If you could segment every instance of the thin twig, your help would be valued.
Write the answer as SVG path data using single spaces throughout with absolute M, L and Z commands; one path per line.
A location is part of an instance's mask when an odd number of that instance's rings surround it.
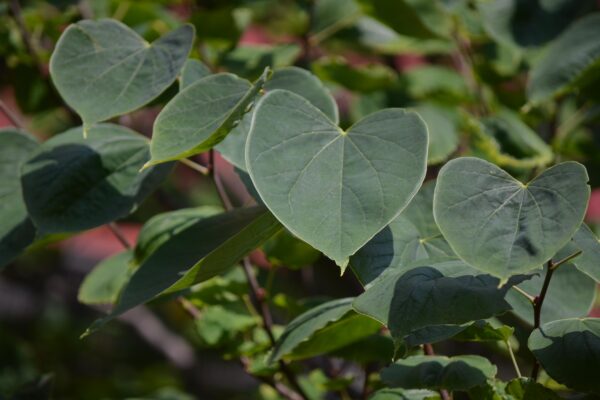
M 554 263 L 553 262 L 552 268 L 555 269 L 577 257 L 581 254 L 582 254 L 582 250 L 580 250 L 576 252 Z
M 179 160 L 181 163 L 196 171 L 201 173 L 203 175 L 208 175 L 211 173 L 210 172 L 209 168 L 203 166 L 191 160 L 184 158 Z
M 117 224 L 113 222 L 111 222 L 107 224 L 107 226 L 123 246 L 125 249 L 129 250 L 133 247 L 131 245 L 120 228 L 119 228 Z
M 542 287 L 539 295 L 535 299 L 533 304 L 534 310 L 534 330 L 540 327 L 541 323 L 541 314 L 542 308 L 547 292 L 551 279 L 555 269 L 552 260 L 547 261 L 547 270 Z M 536 358 L 531 373 L 531 379 L 536 381 L 539 374 L 540 365 Z
M 178 296 L 177 300 L 185 311 L 189 314 L 191 318 L 195 320 L 199 320 L 201 317 L 201 313 L 199 309 L 191 302 L 183 296 Z
M 533 304 L 535 300 L 535 297 L 529 294 L 525 291 L 517 286 L 513 286 L 514 291 L 515 290 L 522 295 Z
M 1 99 L 0 102 L 0 110 L 10 121 L 14 127 L 21 129 L 25 128 L 24 127 L 23 123 L 22 123 L 14 112 L 8 108 L 8 107 Z
M 505 343 L 508 349 L 512 363 L 518 378 L 521 378 L 522 376 L 521 372 L 514 354 L 512 347 L 509 340 L 506 340 Z
M 426 342 L 423 346 L 424 353 L 428 356 L 435 356 L 435 353 L 433 348 L 431 344 Z M 444 389 L 440 389 L 439 392 L 442 399 L 443 400 L 450 400 L 451 398 L 450 394 Z
M 269 339 L 272 346 L 274 346 L 276 342 L 272 327 L 273 321 L 269 307 L 266 301 L 266 292 L 259 284 L 253 272 L 249 257 L 244 257 L 242 261 L 243 270 L 249 286 L 251 299 L 262 320 L 262 326 Z M 233 210 L 233 205 L 219 176 L 214 158 L 214 151 L 211 149 L 209 156 L 210 173 L 213 178 L 219 196 L 226 210 Z M 309 399 L 299 384 L 293 372 L 283 360 L 279 360 L 279 368 L 281 372 L 286 378 L 295 391 L 297 396 L 302 399 Z

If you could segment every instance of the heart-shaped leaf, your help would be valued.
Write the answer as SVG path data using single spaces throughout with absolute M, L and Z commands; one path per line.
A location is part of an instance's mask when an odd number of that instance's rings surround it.
M 184 89 L 199 80 L 203 78 L 212 74 L 210 70 L 205 64 L 198 60 L 194 59 L 188 59 L 183 66 L 180 77 L 179 86 L 180 91 Z
M 185 25 L 171 32 L 150 44 L 127 26 L 115 20 L 102 19 L 98 21 L 84 20 L 69 26 L 62 35 L 57 44 L 50 61 L 50 72 L 53 82 L 63 98 L 81 117 L 86 128 L 92 124 L 132 111 L 146 104 L 155 98 L 174 82 L 190 51 L 194 36 L 194 28 L 190 25 Z
M 241 119 L 249 106 L 253 101 L 265 82 L 269 73 L 267 69 L 260 78 L 252 85 L 247 81 L 229 73 L 221 73 L 207 76 L 186 87 L 171 100 L 159 114 L 154 124 L 151 146 L 151 159 L 147 165 L 151 165 L 184 158 L 208 150 L 224 139 L 227 135 Z
M 293 233 L 334 260 L 343 268 L 347 265 L 348 257 L 353 254 L 400 213 L 416 193 L 425 176 L 428 138 L 426 127 L 417 114 L 399 109 L 386 109 L 368 116 L 344 132 L 319 110 L 302 97 L 288 91 L 275 90 L 263 97 L 257 106 L 246 148 L 246 160 L 248 171 L 261 198 L 278 219 Z
M 392 387 L 413 388 L 442 389 L 464 391 L 483 384 L 496 375 L 497 369 L 484 357 L 472 355 L 451 357 L 437 356 L 412 356 L 396 362 L 380 372 L 383 382 Z
M 558 382 L 577 390 L 593 392 L 600 395 L 600 381 L 597 376 L 600 369 L 600 319 L 594 318 L 584 318 L 582 319 L 567 319 L 550 322 L 533 331 L 528 342 L 529 348 L 549 375 Z
M 0 222 L 0 268 L 6 265 L 33 241 L 35 237 L 35 229 L 28 216 L 22 194 L 20 176 L 20 167 L 29 157 L 38 145 L 37 141 L 32 137 L 20 131 L 13 129 L 1 129 L 0 134 Z
M 404 211 L 355 254 L 350 261 L 351 268 L 361 282 L 366 285 L 388 268 L 395 268 L 420 259 L 443 257 L 456 257 L 439 230 L 433 217 L 433 197 L 435 182 L 427 182 L 421 188 Z
M 286 67 L 274 71 L 270 79 L 265 83 L 264 88 L 267 92 L 277 89 L 281 89 L 288 90 L 305 98 L 337 124 L 339 119 L 337 106 L 334 99 L 318 78 L 306 70 L 296 67 Z M 254 112 L 253 110 L 244 115 L 242 120 L 227 136 L 216 148 L 226 159 L 238 168 L 244 171 L 246 170 L 245 153 L 245 147 L 247 138 Z
M 73 232 L 92 228 L 128 215 L 165 179 L 171 169 L 171 165 L 166 165 L 139 172 L 149 156 L 148 138 L 121 126 L 110 124 L 99 124 L 88 129 L 88 138 L 82 136 L 82 127 L 74 128 L 45 142 L 33 152 L 30 159 L 23 165 L 21 177 L 24 199 L 30 216 L 41 235 L 53 233 Z
M 227 270 L 249 252 L 257 247 L 281 229 L 281 224 L 264 207 L 241 208 L 230 212 L 212 215 L 213 209 L 196 209 L 197 215 L 183 220 L 180 226 L 168 223 L 168 218 L 163 216 L 151 229 L 154 233 L 150 234 L 152 244 L 148 243 L 143 248 L 152 252 L 142 257 L 142 262 L 124 288 L 115 307 L 107 317 L 97 321 L 88 329 L 87 334 L 99 329 L 102 325 L 135 306 L 145 303 L 160 295 L 179 291 L 209 279 Z M 177 210 L 175 216 L 179 217 L 182 210 Z M 189 218 L 193 219 L 193 223 L 187 223 Z M 160 224 L 164 229 L 161 233 Z
M 412 332 L 432 325 L 459 324 L 487 318 L 506 312 L 511 308 L 504 298 L 510 286 L 524 278 L 514 280 L 500 289 L 498 279 L 488 275 L 472 275 L 473 271 L 461 261 L 450 261 L 432 264 L 422 261 L 414 266 L 388 270 L 377 279 L 364 293 L 357 297 L 353 304 L 354 309 L 379 321 L 388 326 L 393 336 L 400 339 Z
M 600 13 L 593 13 L 573 23 L 549 48 L 542 59 L 533 67 L 528 88 L 528 96 L 531 102 L 538 102 L 570 90 L 590 80 L 598 77 L 598 68 L 600 61 L 600 41 L 596 40 L 600 33 Z
M 505 280 L 512 275 L 539 268 L 567 243 L 581 224 L 585 213 L 590 192 L 587 173 L 583 166 L 575 162 L 566 162 L 550 168 L 528 183 L 523 184 L 495 165 L 480 159 L 468 157 L 452 160 L 443 167 L 439 174 L 434 196 L 434 217 L 442 233 L 456 254 L 472 266 Z

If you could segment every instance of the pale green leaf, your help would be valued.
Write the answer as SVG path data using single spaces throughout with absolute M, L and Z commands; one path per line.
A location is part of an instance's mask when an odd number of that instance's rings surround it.
M 448 158 L 457 148 L 459 143 L 457 120 L 457 116 L 453 114 L 451 109 L 447 107 L 443 107 L 432 103 L 426 103 L 415 107 L 415 110 L 423 119 L 427 125 L 429 136 L 428 164 L 437 164 L 442 162 Z
M 56 87 L 63 98 L 81 117 L 86 128 L 92 124 L 133 111 L 154 99 L 174 82 L 190 51 L 194 36 L 194 28 L 190 25 L 185 25 L 167 34 L 151 44 L 147 42 L 134 31 L 117 20 L 102 19 L 97 21 L 83 20 L 69 26 L 59 40 L 50 61 L 50 74 Z
M 184 89 L 199 80 L 203 78 L 212 74 L 211 70 L 203 63 L 201 61 L 194 59 L 188 59 L 183 66 L 180 77 L 179 86 L 180 91 Z
M 569 241 L 583 220 L 590 192 L 587 173 L 583 166 L 574 162 L 567 162 L 551 167 L 528 183 L 523 184 L 495 165 L 477 158 L 458 158 L 447 163 L 439 173 L 434 196 L 434 217 L 442 233 L 456 254 L 472 266 L 506 280 L 509 276 L 539 268 Z
M 425 175 L 427 144 L 427 132 L 424 123 L 416 114 L 399 109 L 388 109 L 369 115 L 344 132 L 319 110 L 303 98 L 288 91 L 275 90 L 263 97 L 257 106 L 246 148 L 246 159 L 248 171 L 261 198 L 278 219 L 295 235 L 345 267 L 349 257 L 396 217 L 416 193 Z
M 575 265 L 577 269 L 588 275 L 598 283 L 600 283 L 600 241 L 586 224 L 582 224 L 575 234 L 571 241 L 559 252 L 560 256 L 556 258 L 566 257 L 580 250 L 583 252 L 570 262 Z
M 439 394 L 428 390 L 412 389 L 404 390 L 406 389 L 394 389 L 384 388 L 386 389 L 381 389 L 374 393 L 368 400 L 440 400 Z
M 108 258 L 99 263 L 85 278 L 79 288 L 78 299 L 81 303 L 90 305 L 103 304 L 113 304 L 117 301 L 119 293 L 127 281 L 132 272 L 132 270 L 129 264 L 133 256 L 132 251 L 124 251 Z

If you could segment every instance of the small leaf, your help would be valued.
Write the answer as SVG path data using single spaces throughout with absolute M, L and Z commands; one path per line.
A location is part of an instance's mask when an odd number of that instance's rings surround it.
M 374 393 L 368 400 L 440 400 L 439 394 L 428 390 L 410 389 L 407 390 L 403 389 L 394 389 L 384 388 L 386 389 L 381 389 Z
M 322 40 L 329 36 L 333 33 L 353 23 L 362 14 L 359 6 L 355 0 L 318 0 L 314 5 L 312 12 L 312 21 L 310 29 L 313 37 L 312 40 Z
M 474 387 L 485 384 L 487 380 L 493 378 L 497 371 L 496 367 L 483 357 L 472 355 L 450 357 L 436 356 L 413 356 L 396 362 L 381 372 L 381 378 L 386 384 L 392 387 L 438 389 L 445 389 L 455 391 L 465 391 Z
M 268 67 L 275 69 L 291 66 L 296 60 L 301 53 L 301 49 L 299 45 L 291 43 L 272 46 L 266 45 L 238 46 L 224 55 L 221 64 L 228 71 L 237 75 L 250 79 L 256 78 Z
M 353 298 L 344 298 L 330 301 L 311 309 L 297 317 L 291 322 L 287 326 L 282 334 L 278 339 L 273 351 L 270 356 L 270 361 L 276 361 L 291 353 L 303 343 L 307 341 L 319 331 L 342 319 L 345 315 L 352 312 L 352 304 Z M 337 347 L 342 347 L 351 342 L 347 342 Z M 334 350 L 330 348 L 326 350 Z
M 196 322 L 196 329 L 200 337 L 209 345 L 213 346 L 217 344 L 225 338 L 231 339 L 237 334 L 248 330 L 258 323 L 257 318 L 225 307 L 221 305 L 216 305 L 203 308 L 201 316 Z
M 471 275 L 474 271 L 468 271 L 469 267 L 460 261 L 450 261 L 443 263 L 429 263 L 424 259 L 414 265 L 404 268 L 392 269 L 375 280 L 369 288 L 354 301 L 353 306 L 356 311 L 369 316 L 388 326 L 393 337 L 400 339 L 416 330 L 434 325 L 461 324 L 498 315 L 510 310 L 510 305 L 503 299 L 510 286 L 524 278 L 518 277 L 499 289 L 499 279 L 486 275 Z
M 586 316 L 592 308 L 596 294 L 596 284 L 591 278 L 579 271 L 571 264 L 564 264 L 554 271 L 543 305 L 541 315 L 542 323 L 560 319 Z M 515 290 L 510 290 L 507 296 L 507 300 L 511 305 L 515 314 L 521 319 L 533 326 L 533 308 L 531 302 Z M 534 276 L 530 280 L 520 283 L 518 287 L 533 296 L 538 295 L 541 290 L 546 271 Z M 555 257 L 555 261 L 563 257 Z
M 160 113 L 155 121 L 151 147 L 151 161 L 146 165 L 151 165 L 173 160 L 185 158 L 208 150 L 223 140 L 226 136 L 242 118 L 248 107 L 255 99 L 267 78 L 268 70 L 252 85 L 247 81 L 228 73 L 221 73 L 207 76 L 188 86 L 171 100 Z
M 530 379 L 522 378 L 518 378 L 507 383 L 505 389 L 506 393 L 516 400 L 560 400 L 563 399 L 550 389 Z
M 129 264 L 132 258 L 132 251 L 125 251 L 108 258 L 99 263 L 84 279 L 79 289 L 78 295 L 78 299 L 81 303 L 90 305 L 103 304 L 114 304 L 117 300 L 120 292 L 130 276 L 132 271 Z
M 488 321 L 477 321 L 467 326 L 464 330 L 453 337 L 455 340 L 462 341 L 476 342 L 499 341 L 507 342 L 513 334 L 514 328 L 499 323 L 493 324 Z
M 274 71 L 270 79 L 265 83 L 264 88 L 266 92 L 278 89 L 288 90 L 305 98 L 337 124 L 339 119 L 337 105 L 331 94 L 317 78 L 309 72 L 303 69 L 296 67 L 286 67 Z M 223 156 L 226 159 L 239 169 L 246 171 L 245 148 L 247 138 L 254 112 L 253 110 L 244 115 L 241 121 L 216 148 Z
M 237 262 L 245 255 L 280 230 L 281 226 L 273 216 L 262 207 L 240 209 L 199 219 L 193 224 L 179 230 L 147 256 L 135 272 L 122 292 L 116 305 L 109 316 L 94 323 L 85 334 L 88 334 L 98 329 L 105 323 L 135 306 L 145 303 L 160 295 L 179 291 L 223 273 Z M 172 226 L 167 226 L 166 230 L 174 230 Z
M 531 72 L 528 88 L 528 96 L 531 102 L 536 103 L 571 90 L 580 84 L 584 85 L 588 80 L 598 77 L 598 67 L 600 63 L 600 42 L 596 39 L 600 34 L 600 13 L 594 13 L 586 16 L 573 23 L 556 41 L 552 43 L 542 59 L 535 64 Z M 594 76 L 585 76 L 589 73 Z
M 322 58 L 312 64 L 313 69 L 316 75 L 322 80 L 334 82 L 350 90 L 361 92 L 370 92 L 390 88 L 397 80 L 397 74 L 390 68 L 381 64 L 373 64 L 358 66 L 353 66 L 341 58 L 330 58 Z
M 84 139 L 81 127 L 71 129 L 43 143 L 23 166 L 21 172 L 24 199 L 30 216 L 41 235 L 53 233 L 74 232 L 96 227 L 128 215 L 164 180 L 171 170 L 171 165 L 166 165 L 139 172 L 149 156 L 148 142 L 146 138 L 126 128 L 111 124 L 99 124 L 88 129 L 88 137 Z
M 183 66 L 181 73 L 179 85 L 180 92 L 181 91 L 197 81 L 203 78 L 212 74 L 210 70 L 205 64 L 198 60 L 194 59 L 188 59 Z
M 600 382 L 597 378 L 600 370 L 600 319 L 590 318 L 582 319 L 567 319 L 550 322 L 533 331 L 528 342 L 529 348 L 548 374 L 558 382 L 566 385 L 572 389 L 600 394 Z
M 396 268 L 417 260 L 440 257 L 457 257 L 441 234 L 434 220 L 432 207 L 435 182 L 426 182 L 403 212 L 364 246 L 351 258 L 350 265 L 360 282 L 366 285 L 388 268 Z
M 150 45 L 134 31 L 125 25 L 115 20 L 102 19 L 98 21 L 84 20 L 69 26 L 59 40 L 50 61 L 50 74 L 57 89 L 68 105 L 72 107 L 81 117 L 86 128 L 97 122 L 133 111 L 154 99 L 174 82 L 190 51 L 194 36 L 194 28 L 189 24 L 167 34 Z
M 344 132 L 319 110 L 302 97 L 287 91 L 275 90 L 263 97 L 257 106 L 246 148 L 246 159 L 248 171 L 261 198 L 278 219 L 295 235 L 334 260 L 343 268 L 347 265 L 348 258 L 397 216 L 417 192 L 425 173 L 427 141 L 427 132 L 424 123 L 416 114 L 399 109 L 386 109 L 366 117 Z
M 460 158 L 451 161 L 444 166 L 439 173 L 434 196 L 434 217 L 442 233 L 456 254 L 475 268 L 487 272 L 504 280 L 513 275 L 539 268 L 569 241 L 583 220 L 590 192 L 587 173 L 583 166 L 574 162 L 561 163 L 548 169 L 527 184 L 523 184 L 495 165 L 477 158 Z
M 19 172 L 22 164 L 28 159 L 30 155 L 38 146 L 37 141 L 32 137 L 18 130 L 8 128 L 0 130 L 0 221 L 2 221 L 0 225 L 0 268 L 6 265 L 22 252 L 25 248 L 33 242 L 35 237 L 35 229 L 28 215 L 23 199 Z

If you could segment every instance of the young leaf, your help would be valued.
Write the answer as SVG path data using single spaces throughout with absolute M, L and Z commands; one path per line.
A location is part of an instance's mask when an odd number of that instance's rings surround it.
M 472 355 L 447 357 L 439 356 L 413 356 L 396 362 L 381 372 L 381 378 L 386 384 L 392 387 L 401 387 L 407 389 L 415 388 L 438 389 L 445 389 L 455 391 L 465 391 L 474 387 L 485 384 L 487 380 L 493 378 L 497 372 L 496 367 L 483 357 Z
M 256 109 L 246 148 L 246 160 L 248 171 L 257 190 L 265 204 L 290 231 L 334 260 L 344 269 L 349 256 L 353 254 L 400 213 L 416 193 L 425 176 L 427 145 L 427 130 L 422 120 L 414 113 L 398 109 L 383 110 L 366 117 L 344 132 L 319 110 L 302 97 L 287 91 L 274 90 L 261 99 Z
M 21 172 L 24 199 L 30 216 L 41 235 L 53 233 L 74 232 L 99 226 L 128 215 L 161 183 L 171 170 L 171 165 L 166 165 L 139 172 L 149 156 L 148 142 L 146 138 L 126 128 L 111 124 L 99 124 L 88 129 L 88 137 L 84 139 L 81 127 L 74 128 L 43 143 L 23 166 Z
M 539 268 L 569 241 L 583 220 L 590 192 L 587 173 L 583 166 L 574 162 L 566 162 L 548 169 L 527 184 L 523 184 L 495 165 L 477 158 L 458 158 L 447 163 L 439 173 L 434 196 L 434 217 L 442 233 L 452 248 L 461 258 L 474 267 L 505 280 L 510 276 Z
M 488 275 L 473 275 L 464 271 L 469 269 L 460 260 L 434 264 L 422 260 L 414 267 L 392 269 L 375 280 L 369 288 L 354 301 L 353 306 L 356 311 L 369 316 L 388 326 L 393 336 L 400 339 L 416 330 L 434 325 L 461 324 L 498 315 L 510 310 L 510 305 L 503 299 L 510 286 L 524 278 L 515 279 L 500 289 L 499 280 Z
M 442 235 L 434 220 L 432 207 L 435 182 L 426 182 L 403 212 L 356 253 L 350 260 L 350 265 L 360 282 L 366 285 L 388 268 L 395 268 L 420 259 L 443 257 L 455 257 L 454 253 Z
M 286 67 L 274 71 L 270 79 L 265 83 L 264 88 L 266 92 L 278 89 L 288 90 L 301 96 L 308 100 L 313 105 L 319 109 L 337 125 L 339 119 L 337 105 L 332 96 L 324 85 L 316 77 L 306 70 L 296 67 Z M 245 151 L 245 145 L 253 116 L 254 110 L 243 115 L 242 120 L 216 148 L 228 161 L 238 168 L 244 171 L 246 170 Z
M 567 319 L 550 322 L 533 331 L 528 342 L 529 348 L 545 370 L 555 380 L 577 390 L 600 394 L 600 380 L 598 380 L 598 371 L 600 371 L 600 319 L 589 318 L 581 319 Z
M 50 74 L 56 87 L 63 98 L 81 117 L 86 128 L 97 122 L 130 112 L 146 104 L 155 98 L 174 82 L 190 51 L 194 36 L 194 28 L 190 25 L 185 25 L 150 44 L 127 26 L 115 20 L 102 19 L 98 21 L 84 20 L 69 26 L 59 40 L 50 60 Z
M 152 165 L 172 160 L 182 159 L 208 150 L 224 139 L 227 134 L 234 128 L 255 98 L 267 79 L 269 73 L 266 69 L 262 76 L 252 85 L 247 81 L 228 73 L 221 73 L 207 76 L 188 86 L 173 98 L 160 113 L 155 121 L 151 146 L 151 159 L 147 165 Z
M 123 290 L 115 307 L 109 316 L 96 322 L 89 328 L 87 333 L 91 333 L 113 318 L 138 305 L 145 303 L 162 294 L 167 294 L 182 290 L 209 279 L 227 270 L 249 252 L 260 245 L 271 236 L 281 229 L 281 224 L 263 207 L 242 208 L 221 214 L 200 218 L 194 223 L 178 231 L 169 225 L 166 229 L 175 232 L 144 259 Z
M 18 130 L 12 129 L 0 129 L 0 222 L 0 268 L 7 264 L 32 243 L 35 237 L 35 229 L 28 215 L 23 199 L 19 172 L 22 164 L 28 159 L 30 155 L 38 146 L 37 141 L 32 137 Z
M 593 13 L 577 21 L 566 30 L 556 41 L 552 43 L 545 55 L 532 69 L 528 88 L 528 96 L 531 102 L 539 102 L 570 90 L 587 80 L 598 76 L 598 67 L 600 63 L 600 43 L 597 39 L 600 34 L 600 13 Z M 589 72 L 593 77 L 587 76 Z
M 183 66 L 180 77 L 179 86 L 180 91 L 181 91 L 197 81 L 203 78 L 212 74 L 210 70 L 205 64 L 198 60 L 194 59 L 188 59 Z
M 439 394 L 428 390 L 412 389 L 404 390 L 406 389 L 394 389 L 384 388 L 386 389 L 381 389 L 374 393 L 368 400 L 440 400 Z
M 592 308 L 596 294 L 596 285 L 593 280 L 569 263 L 563 265 L 554 272 L 542 307 L 541 318 L 542 323 L 568 318 L 586 316 Z M 532 303 L 516 290 L 510 290 L 506 298 L 511 305 L 515 314 L 521 319 L 533 325 L 534 320 Z M 532 295 L 538 295 L 541 290 L 546 271 L 534 276 L 529 280 L 521 283 L 517 287 Z M 555 261 L 563 257 L 554 257 Z
M 90 305 L 101 304 L 113 304 L 117 301 L 119 293 L 127 281 L 132 271 L 129 264 L 132 258 L 132 251 L 125 251 L 108 258 L 99 263 L 84 279 L 79 289 L 78 295 L 78 299 L 81 303 Z

